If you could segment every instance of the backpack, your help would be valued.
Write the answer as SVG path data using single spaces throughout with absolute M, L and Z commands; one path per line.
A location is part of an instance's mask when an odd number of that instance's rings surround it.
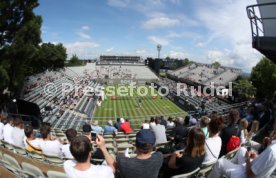
M 237 133 L 238 134 L 234 135 L 233 134 L 227 143 L 226 148 L 227 153 L 228 153 L 234 150 L 239 147 L 241 142 L 239 137 L 237 136 L 236 135 L 238 135 L 239 129 L 237 129 Z

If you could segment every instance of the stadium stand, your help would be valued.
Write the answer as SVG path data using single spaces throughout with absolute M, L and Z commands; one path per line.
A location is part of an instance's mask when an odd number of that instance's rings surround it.
M 169 74 L 178 78 L 188 80 L 197 83 L 205 85 L 210 85 L 212 81 L 213 82 L 215 86 L 226 86 L 228 83 L 233 81 L 237 79 L 237 77 L 241 74 L 241 70 L 232 68 L 224 67 L 219 67 L 217 68 L 212 65 L 206 64 L 197 63 L 193 63 L 193 64 L 186 66 L 171 72 Z

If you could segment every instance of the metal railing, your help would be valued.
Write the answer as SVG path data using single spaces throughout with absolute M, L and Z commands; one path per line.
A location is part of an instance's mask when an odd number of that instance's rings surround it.
M 259 7 L 267 6 L 276 5 L 276 2 L 272 2 L 274 3 L 264 3 L 247 6 L 246 11 L 247 9 L 247 15 L 250 20 L 252 36 L 253 41 L 255 37 L 257 37 L 264 36 L 263 21 L 266 20 L 275 20 L 276 18 L 276 17 L 261 17 L 261 14 L 258 14 L 259 10 Z

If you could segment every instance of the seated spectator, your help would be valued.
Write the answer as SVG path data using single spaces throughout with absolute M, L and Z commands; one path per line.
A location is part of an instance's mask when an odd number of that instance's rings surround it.
M 117 134 L 117 129 L 116 128 L 111 125 L 113 125 L 111 120 L 108 120 L 107 123 L 108 124 L 104 126 L 104 134 Z
M 209 134 L 209 138 L 206 139 L 205 148 L 206 153 L 205 156 L 204 162 L 206 163 L 216 161 L 219 157 L 220 152 L 222 143 L 222 141 L 219 135 L 218 135 L 221 129 L 222 129 L 223 123 L 224 122 L 223 117 L 213 117 L 210 122 L 208 126 Z
M 4 141 L 5 141 L 11 144 L 14 144 L 13 141 L 12 133 L 14 128 L 13 125 L 13 123 L 14 119 L 10 117 L 8 117 L 6 121 L 7 121 L 7 122 L 4 127 L 3 129 L 3 133 Z
M 23 148 L 24 146 L 24 140 L 23 142 L 25 134 L 24 133 L 24 123 L 22 119 L 18 118 L 16 118 L 14 122 L 14 126 L 15 126 L 12 131 L 12 137 L 14 146 L 15 145 Z
M 156 139 L 156 143 L 154 144 L 158 144 L 165 143 L 167 142 L 166 131 L 165 126 L 160 124 L 161 123 L 161 119 L 158 117 L 156 117 L 155 121 L 156 125 L 153 125 L 151 128 L 154 133 Z
M 150 127 L 155 126 L 156 125 L 154 117 L 151 117 L 150 120 Z
M 247 128 L 249 124 L 247 120 L 246 119 L 242 119 L 239 124 L 239 127 L 241 131 L 240 137 L 241 141 L 241 144 L 245 144 L 248 139 L 248 134 L 249 134 L 247 130 Z
M 69 147 L 70 149 L 70 144 L 75 137 L 77 136 L 77 132 L 76 130 L 71 128 L 71 129 L 66 130 L 66 132 L 65 132 L 68 142 L 68 144 L 66 144 L 62 145 L 61 150 L 63 157 L 66 158 L 73 159 L 73 157 L 71 153 Z
M 270 139 L 270 143 L 266 149 L 258 156 L 254 150 L 247 150 L 243 147 L 240 149 L 232 160 L 220 159 L 219 160 L 214 166 L 212 170 L 209 175 L 209 177 L 219 177 L 223 176 L 230 177 L 254 177 L 258 178 L 269 177 L 276 169 L 276 153 L 276 118 L 274 121 L 274 129 L 273 133 L 274 133 Z
M 205 137 L 203 131 L 198 127 L 193 127 L 190 131 L 188 136 L 187 145 L 187 146 L 182 154 L 180 151 L 175 151 L 174 153 L 169 160 L 168 165 L 170 169 L 168 172 L 166 177 L 169 177 L 174 175 L 187 173 L 192 171 L 201 166 L 202 162 L 204 161 L 205 155 Z
M 93 165 L 90 163 L 91 159 L 91 143 L 89 139 L 87 137 L 83 136 L 78 136 L 74 138 L 71 142 L 70 147 L 70 151 L 75 159 L 76 160 L 68 160 L 64 162 L 64 169 L 66 174 L 68 178 L 92 178 L 90 177 L 97 178 L 114 178 L 115 167 L 115 162 L 111 156 L 106 149 L 105 144 L 104 138 L 98 135 L 96 141 L 97 144 L 103 153 L 108 166 L 102 165 Z
M 6 122 L 6 118 L 4 118 L 1 114 L 0 119 L 0 140 L 3 140 L 4 137 L 3 136 L 4 123 Z
M 42 151 L 40 147 L 40 143 L 42 140 L 43 139 L 37 138 L 35 136 L 35 132 L 33 131 L 33 127 L 30 125 L 26 125 L 24 129 L 24 131 L 26 138 L 25 143 L 26 141 L 25 145 L 25 149 L 31 152 L 36 152 L 34 153 L 42 154 Z
M 185 144 L 184 140 L 188 135 L 189 131 L 187 127 L 184 127 L 183 122 L 184 124 L 184 119 L 181 117 L 177 117 L 176 120 L 176 125 L 174 129 L 173 127 L 171 138 L 171 140 L 174 140 L 176 150 L 177 149 L 183 149 L 184 147 L 184 142 Z
M 173 128 L 175 127 L 175 123 L 174 123 L 172 118 L 170 117 L 169 116 L 167 123 L 167 127 L 168 129 Z
M 40 128 L 40 132 L 43 140 L 41 141 L 39 145 L 41 149 L 43 154 L 55 156 L 61 156 L 61 147 L 62 145 L 59 140 L 52 140 L 50 132 L 51 132 L 51 128 L 50 126 L 45 124 L 44 126 Z
M 162 155 L 160 152 L 156 152 L 152 154 L 150 153 L 153 151 L 154 145 L 156 141 L 154 133 L 150 130 L 146 129 L 144 130 L 140 130 L 136 135 L 136 145 L 135 143 L 137 155 L 135 158 L 131 158 L 118 156 L 117 159 L 117 165 L 120 173 L 122 177 L 127 178 L 156 178 L 158 177 L 159 169 L 161 168 L 163 160 Z
M 83 132 L 82 134 L 87 137 L 90 141 L 92 141 L 91 134 L 92 129 L 90 125 L 88 124 L 84 124 L 82 128 Z
M 164 125 L 165 129 L 167 126 L 167 122 L 164 117 L 165 116 L 161 116 L 160 119 L 161 120 L 160 124 L 163 125 Z
M 114 123 L 114 127 L 118 130 L 120 129 L 120 125 L 122 124 L 119 117 L 118 119 L 117 117 L 117 120 L 115 124 Z
M 96 120 L 91 122 L 91 126 L 92 132 L 96 133 L 97 134 L 102 134 L 104 132 L 103 128 L 98 125 L 98 121 Z
M 220 155 L 220 157 L 226 154 L 227 152 L 226 147 L 228 142 L 232 136 L 236 136 L 239 137 L 240 135 L 240 131 L 239 127 L 237 123 L 240 118 L 239 115 L 239 111 L 237 110 L 231 110 L 228 116 L 228 125 L 221 130 L 220 136 L 222 140 L 222 145 Z
M 150 127 L 149 120 L 146 119 L 144 123 L 142 123 L 141 129 L 150 129 Z
M 130 123 L 128 119 L 127 118 L 125 122 L 124 119 L 121 118 L 121 122 L 122 124 L 120 126 L 120 130 L 121 130 L 126 134 L 134 132 L 133 131 L 130 125 Z
M 202 130 L 204 134 L 206 139 L 208 139 L 209 135 L 208 129 L 208 125 L 210 121 L 210 118 L 209 118 L 205 116 L 201 117 L 201 118 L 199 123 L 200 127 Z

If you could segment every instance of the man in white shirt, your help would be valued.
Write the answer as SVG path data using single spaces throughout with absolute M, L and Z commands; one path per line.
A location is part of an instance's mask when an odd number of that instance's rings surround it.
M 99 135 L 98 134 L 96 141 L 97 144 L 103 153 L 104 156 L 108 166 L 104 165 L 93 165 L 90 163 L 91 157 L 91 143 L 89 139 L 87 137 L 83 136 L 78 136 L 73 139 L 70 145 L 70 150 L 75 159 L 76 160 L 68 160 L 64 162 L 64 169 L 66 174 L 68 178 L 92 178 L 90 177 L 97 178 L 114 178 L 115 166 L 115 162 L 114 160 L 108 152 L 105 146 L 105 142 L 103 138 Z
M 62 144 L 61 150 L 63 157 L 66 158 L 73 159 L 73 157 L 71 153 L 69 147 L 70 149 L 70 144 L 73 138 L 75 138 L 77 135 L 77 131 L 74 129 L 69 129 L 65 132 L 68 142 L 70 143 L 63 145 Z
M 59 140 L 52 140 L 51 137 L 51 133 L 50 135 L 51 130 L 50 126 L 45 124 L 40 128 L 40 132 L 43 140 L 39 143 L 41 144 L 39 145 L 42 150 L 42 153 L 47 155 L 56 156 L 61 156 L 61 147 L 62 145 Z
M 154 144 L 158 144 L 165 143 L 167 142 L 166 131 L 165 126 L 160 124 L 161 122 L 161 120 L 158 116 L 155 120 L 156 125 L 152 125 L 151 128 L 154 133 L 156 138 L 156 143 Z
M 13 122 L 13 118 L 7 118 L 7 124 L 4 126 L 3 131 L 3 136 L 5 141 L 11 144 L 13 144 L 12 133 L 14 127 L 12 126 Z
M 271 143 L 258 157 L 256 153 L 250 150 L 247 150 L 243 147 L 239 150 L 235 156 L 231 161 L 224 159 L 219 159 L 219 161 L 214 165 L 212 170 L 210 174 L 209 175 L 210 178 L 215 177 L 219 177 L 224 176 L 232 178 L 240 177 L 257 178 L 265 178 L 270 176 L 276 168 L 276 135 L 274 134 L 272 143 Z M 274 133 L 276 133 L 276 120 L 275 118 L 274 125 Z
M 3 132 L 4 126 L 3 121 L 4 123 L 5 119 L 3 116 L 0 116 L 0 140 L 3 140 Z
M 25 136 L 24 131 L 24 123 L 22 119 L 18 118 L 16 118 L 14 122 L 14 126 L 15 126 L 12 131 L 12 137 L 14 146 L 15 145 L 23 148 L 24 146 L 24 141 L 23 141 Z

